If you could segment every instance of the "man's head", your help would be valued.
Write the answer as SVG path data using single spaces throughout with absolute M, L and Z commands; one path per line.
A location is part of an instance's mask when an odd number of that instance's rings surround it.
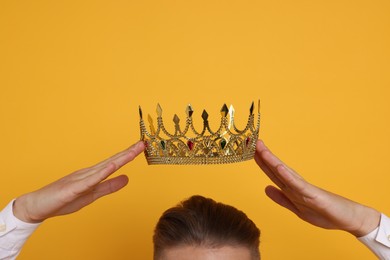
M 231 206 L 215 202 L 214 200 L 200 196 L 192 196 L 192 197 L 169 209 L 163 213 L 156 226 L 153 238 L 154 246 L 154 259 L 159 260 L 182 259 L 207 259 L 212 256 L 212 259 L 244 259 L 251 260 L 260 259 L 259 250 L 259 243 L 260 231 L 252 221 L 242 212 Z

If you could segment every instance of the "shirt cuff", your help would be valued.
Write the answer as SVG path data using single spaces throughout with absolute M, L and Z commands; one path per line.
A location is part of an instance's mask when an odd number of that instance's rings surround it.
M 20 220 L 14 216 L 13 211 L 13 205 L 15 200 L 12 200 L 0 213 L 0 259 L 14 259 L 19 253 L 22 247 L 26 241 L 35 230 L 41 223 L 27 223 Z
M 356 238 L 365 245 L 375 254 L 381 259 L 390 259 L 390 218 L 383 214 L 381 214 L 381 218 L 379 226 L 374 230 L 368 234 L 362 237 Z

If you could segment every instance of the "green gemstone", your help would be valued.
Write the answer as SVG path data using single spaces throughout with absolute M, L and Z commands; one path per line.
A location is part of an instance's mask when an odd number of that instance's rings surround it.
M 227 143 L 228 142 L 224 139 L 222 139 L 220 143 L 221 148 L 224 149 Z
M 163 139 L 160 143 L 163 150 L 167 149 L 166 148 L 166 144 L 164 140 Z

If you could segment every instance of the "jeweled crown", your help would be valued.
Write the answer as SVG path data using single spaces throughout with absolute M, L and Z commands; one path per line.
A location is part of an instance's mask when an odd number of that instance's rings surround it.
M 148 114 L 149 127 L 150 131 L 147 130 L 143 118 L 141 107 L 139 107 L 140 121 L 141 139 L 145 144 L 145 154 L 148 164 L 219 164 L 240 162 L 254 158 L 255 148 L 260 126 L 260 101 L 258 101 L 257 120 L 255 125 L 254 106 L 254 102 L 251 104 L 249 116 L 246 126 L 243 130 L 239 130 L 236 126 L 234 120 L 234 115 L 235 111 L 232 105 L 228 108 L 225 103 L 221 110 L 221 122 L 218 130 L 214 131 L 209 127 L 208 114 L 204 109 L 201 116 L 203 119 L 203 128 L 201 132 L 198 132 L 193 125 L 193 115 L 194 111 L 190 103 L 186 109 L 186 124 L 184 130 L 181 130 L 179 117 L 175 113 L 173 120 L 175 127 L 174 133 L 169 133 L 164 126 L 161 106 L 157 104 L 157 125 L 155 128 L 152 117 Z

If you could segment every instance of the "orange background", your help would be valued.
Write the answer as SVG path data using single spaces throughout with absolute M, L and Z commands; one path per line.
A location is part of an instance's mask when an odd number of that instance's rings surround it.
M 389 146 L 390 84 L 390 1 L 74 1 L 1 1 L 0 6 L 0 132 L 1 156 L 0 205 L 4 206 L 13 198 L 25 192 L 34 190 L 75 170 L 92 165 L 139 140 L 138 105 L 154 116 L 157 102 L 161 103 L 167 123 L 176 112 L 184 122 L 186 104 L 191 103 L 195 110 L 194 116 L 201 125 L 200 111 L 207 108 L 212 122 L 218 122 L 219 110 L 224 103 L 235 105 L 238 126 L 245 123 L 251 101 L 260 98 L 262 102 L 261 137 L 276 154 L 310 181 L 320 186 L 390 214 L 388 185 L 390 181 L 388 166 Z M 261 248 L 263 259 L 376 259 L 373 255 L 351 235 L 337 231 L 322 230 L 304 223 L 294 215 L 270 201 L 264 194 L 264 187 L 271 183 L 254 162 L 211 166 L 148 166 L 142 155 L 119 172 L 128 174 L 131 183 L 123 190 L 101 200 L 75 214 L 46 221 L 29 240 L 19 259 L 152 259 L 151 237 L 155 223 L 164 210 L 192 194 L 201 194 L 243 209 L 262 231 Z

